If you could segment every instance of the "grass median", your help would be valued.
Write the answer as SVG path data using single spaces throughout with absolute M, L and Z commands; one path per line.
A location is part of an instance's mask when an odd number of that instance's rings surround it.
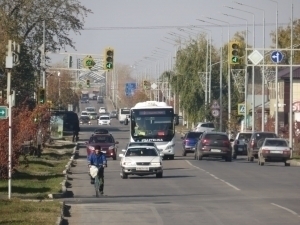
M 24 199 L 42 200 L 46 200 L 49 194 L 61 192 L 61 183 L 64 179 L 63 171 L 66 165 L 69 161 L 72 154 L 74 145 L 65 145 L 64 147 L 60 146 L 44 148 L 44 149 L 40 158 L 33 156 L 27 156 L 25 159 L 22 155 L 20 159 L 20 164 L 14 173 L 12 179 L 11 194 L 12 200 L 6 200 L 8 195 L 8 180 L 0 180 L 0 224 L 15 224 L 22 225 L 29 224 L 33 225 L 38 224 L 55 224 L 58 216 L 60 215 L 61 205 L 58 201 L 27 201 Z

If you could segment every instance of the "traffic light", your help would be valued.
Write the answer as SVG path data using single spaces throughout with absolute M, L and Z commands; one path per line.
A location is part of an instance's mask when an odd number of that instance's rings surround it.
M 240 64 L 240 43 L 237 41 L 233 41 L 229 43 L 229 47 L 228 58 L 230 64 L 233 65 Z
M 40 88 L 42 89 L 39 89 L 38 94 L 38 103 L 40 104 L 44 104 L 46 101 L 45 89 L 44 88 Z
M 90 80 L 86 80 L 86 83 L 87 87 L 90 87 Z
M 104 59 L 104 68 L 105 70 L 109 70 L 113 69 L 114 65 L 114 49 L 110 48 L 106 48 L 105 50 Z
M 143 88 L 146 90 L 150 89 L 149 88 L 149 82 L 146 80 L 144 80 L 143 83 Z

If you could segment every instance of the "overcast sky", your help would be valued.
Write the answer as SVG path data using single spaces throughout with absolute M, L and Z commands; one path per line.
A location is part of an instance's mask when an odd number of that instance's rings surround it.
M 163 61 L 171 58 L 175 51 L 175 47 L 170 39 L 176 39 L 176 37 L 167 33 L 173 32 L 181 35 L 188 36 L 188 34 L 178 30 L 178 28 L 193 25 L 203 25 L 204 28 L 211 30 L 213 42 L 217 46 L 221 46 L 221 29 L 218 25 L 223 25 L 224 29 L 224 40 L 223 45 L 227 40 L 227 24 L 214 20 L 210 20 L 205 17 L 210 17 L 230 23 L 230 30 L 231 36 L 237 31 L 246 30 L 245 26 L 246 22 L 242 19 L 248 19 L 249 31 L 249 45 L 253 43 L 252 22 L 254 13 L 256 26 L 255 33 L 256 47 L 263 48 L 263 29 L 262 25 L 263 21 L 263 10 L 265 11 L 266 33 L 266 47 L 270 46 L 271 42 L 269 34 L 271 30 L 275 30 L 276 16 L 276 3 L 269 0 L 237 0 L 237 2 L 261 9 L 255 9 L 237 4 L 233 1 L 229 0 L 81 0 L 81 3 L 94 12 L 86 18 L 85 28 L 80 35 L 69 34 L 75 43 L 77 51 L 66 49 L 71 53 L 103 54 L 105 47 L 113 47 L 115 50 L 115 61 L 122 64 L 131 65 L 137 64 L 136 62 L 143 60 L 143 63 L 139 62 L 139 68 L 145 67 L 155 62 L 145 59 L 145 57 L 154 57 L 159 61 Z M 278 23 L 285 26 L 289 23 L 291 16 L 291 0 L 277 0 L 278 4 Z M 294 19 L 299 18 L 300 12 L 300 0 L 294 0 Z M 153 56 L 153 51 L 158 48 L 163 49 L 157 51 L 164 52 Z M 210 22 L 218 24 L 214 25 L 196 20 L 201 19 Z M 221 13 L 243 18 L 239 19 L 224 15 Z M 229 6 L 240 10 L 235 10 L 224 7 Z M 202 32 L 199 28 L 191 32 Z

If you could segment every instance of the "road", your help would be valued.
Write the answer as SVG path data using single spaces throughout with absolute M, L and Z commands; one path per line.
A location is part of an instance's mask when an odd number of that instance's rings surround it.
M 278 224 L 300 225 L 299 190 L 300 185 L 299 174 L 299 167 L 284 167 L 282 163 L 268 163 L 262 167 L 255 163 L 247 162 L 245 158 L 239 158 L 232 162 L 224 162 L 218 159 L 205 159 L 201 161 L 194 160 L 191 154 L 185 157 L 181 157 L 181 147 L 180 134 L 176 136 L 176 155 L 175 160 L 163 160 L 164 170 L 164 177 L 160 180 L 153 176 L 143 177 L 136 177 L 132 176 L 125 181 L 120 178 L 119 158 L 115 161 L 109 159 L 108 166 L 105 170 L 105 197 L 95 198 L 94 188 L 89 182 L 87 171 L 86 154 L 84 146 L 80 147 L 80 153 L 76 167 L 72 167 L 71 186 L 68 190 L 72 196 L 65 199 L 66 205 L 70 207 L 70 216 L 66 218 L 70 225 L 84 224 L 115 225 L 146 225 L 150 224 L 165 225 L 199 224 L 216 225 L 254 225 L 280 225 Z M 128 133 L 128 126 L 120 124 L 117 120 L 113 120 L 109 129 L 119 143 L 119 154 L 125 146 L 129 138 Z M 79 140 L 83 143 L 97 126 L 90 127 L 82 127 Z M 105 102 L 110 111 L 111 105 Z

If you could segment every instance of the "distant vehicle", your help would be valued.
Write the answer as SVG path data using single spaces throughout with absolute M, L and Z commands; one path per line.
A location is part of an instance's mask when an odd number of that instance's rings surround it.
M 81 116 L 88 116 L 88 112 L 86 111 L 82 111 L 81 114 Z
M 187 153 L 194 153 L 196 149 L 197 143 L 199 139 L 199 138 L 203 132 L 195 132 L 191 131 L 187 133 L 186 133 L 184 137 L 180 138 L 183 140 L 182 145 L 183 149 L 182 156 L 186 156 Z
M 122 123 L 124 122 L 127 117 L 128 119 L 128 117 L 130 114 L 130 109 L 128 108 L 121 108 L 119 109 L 118 118 L 119 122 Z
M 273 162 L 271 161 L 280 162 L 284 162 L 285 167 L 286 166 L 290 166 L 290 163 L 288 163 L 289 158 L 290 160 L 291 151 L 286 140 L 281 138 L 265 138 L 263 143 L 258 152 L 258 165 L 264 166 L 265 162 Z
M 85 111 L 90 112 L 96 112 L 96 111 L 95 107 L 87 107 L 86 106 Z
M 88 114 L 91 120 L 97 120 L 98 118 L 98 116 L 96 112 L 88 112 Z
M 84 124 L 91 125 L 91 122 L 89 116 L 85 115 L 80 116 L 80 117 L 79 121 L 80 119 L 80 124 L 83 125 Z
M 95 97 L 93 96 L 97 96 L 93 93 L 89 93 L 89 99 L 92 100 L 97 100 L 93 98 Z
M 104 100 L 102 96 L 98 96 L 97 99 L 97 103 L 104 103 Z
M 173 107 L 168 105 L 164 102 L 150 101 L 140 102 L 130 109 L 126 109 L 126 113 L 130 112 L 129 118 L 130 124 L 130 142 L 154 142 L 160 151 L 162 151 L 164 155 L 163 158 L 173 160 L 175 155 L 175 130 L 174 111 Z M 126 119 L 124 125 L 128 125 L 127 120 Z
M 250 139 L 247 143 L 247 161 L 251 161 L 250 162 L 254 161 L 254 158 L 258 158 L 258 152 L 263 143 L 265 138 L 278 138 L 277 134 L 276 133 L 268 132 L 253 132 L 250 138 Z
M 155 147 L 147 146 L 133 146 L 128 148 L 124 154 L 118 154 L 121 159 L 120 163 L 121 169 L 121 178 L 123 179 L 127 179 L 129 174 L 130 175 L 135 175 L 142 176 L 155 174 L 157 178 L 162 178 L 163 176 L 163 169 L 161 156 L 159 152 L 157 151 Z
M 89 103 L 89 99 L 84 97 L 83 99 L 82 97 L 80 102 L 83 103 Z
M 105 107 L 100 107 L 99 109 L 99 113 L 106 113 L 106 111 Z
M 229 140 L 228 135 L 224 133 L 220 132 L 204 132 L 200 137 L 197 143 L 197 147 L 195 151 L 194 158 L 198 160 L 202 160 L 203 157 L 222 157 L 227 162 L 231 162 L 232 160 L 232 147 L 230 142 L 233 142 L 233 139 Z
M 111 124 L 111 120 L 109 116 L 103 115 L 104 116 L 100 116 L 98 120 L 98 124 L 101 125 L 110 125 Z
M 241 132 L 239 133 L 238 133 L 233 144 L 233 159 L 236 159 L 238 155 L 247 155 L 247 144 L 251 137 L 252 133 L 253 132 Z
M 95 94 L 92 98 L 93 100 L 97 100 L 97 96 Z
M 117 118 L 117 111 L 111 111 L 110 116 L 110 118 Z
M 195 128 L 194 131 L 199 132 L 207 132 L 214 131 L 215 129 L 214 123 L 210 122 L 199 122 Z

